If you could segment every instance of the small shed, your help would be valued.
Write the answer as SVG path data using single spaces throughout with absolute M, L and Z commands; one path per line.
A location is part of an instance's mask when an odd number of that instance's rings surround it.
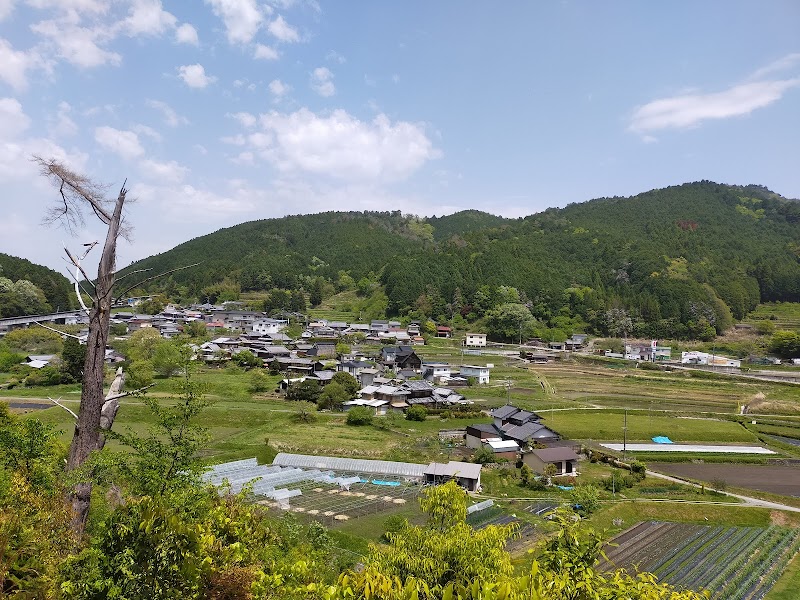
M 453 461 L 446 464 L 433 462 L 424 471 L 425 483 L 434 485 L 445 483 L 450 480 L 454 480 L 468 491 L 477 491 L 480 486 L 480 479 L 481 465 L 477 464 Z
M 512 440 L 504 440 L 500 438 L 492 438 L 485 440 L 483 445 L 491 449 L 496 458 L 509 460 L 512 461 L 516 460 L 519 449 L 519 446 L 517 442 Z

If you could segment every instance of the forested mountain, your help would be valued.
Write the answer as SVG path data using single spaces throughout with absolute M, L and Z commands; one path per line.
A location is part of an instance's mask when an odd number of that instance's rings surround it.
M 229 290 L 310 289 L 324 284 L 337 289 L 370 289 L 366 283 L 380 281 L 388 297 L 388 314 L 441 320 L 490 318 L 511 320 L 527 333 L 557 338 L 570 331 L 621 331 L 655 337 L 708 337 L 730 326 L 732 316 L 740 319 L 760 301 L 800 299 L 800 204 L 758 186 L 730 186 L 705 181 L 646 192 L 630 198 L 602 198 L 517 219 L 507 219 L 469 210 L 444 217 L 422 218 L 399 213 L 327 213 L 250 222 L 201 237 L 131 266 L 163 271 L 202 260 L 202 266 L 173 274 L 166 291 L 193 297 L 217 298 L 220 285 Z M 516 313 L 507 305 L 523 305 L 528 312 Z M 508 314 L 497 313 L 502 305 Z
M 73 293 L 69 280 L 57 272 L 24 259 L 0 253 L 0 318 L 32 314 L 38 314 L 58 310 L 70 310 L 73 305 Z

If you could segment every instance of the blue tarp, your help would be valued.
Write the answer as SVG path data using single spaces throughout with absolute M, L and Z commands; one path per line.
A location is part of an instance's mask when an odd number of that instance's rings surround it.
M 673 442 L 666 436 L 657 436 L 652 438 L 652 441 L 658 444 L 672 444 Z
M 392 486 L 400 486 L 402 482 L 394 481 L 390 481 L 372 480 L 371 483 L 375 485 Z
M 568 491 L 573 490 L 573 486 L 566 486 L 558 485 L 555 487 L 557 487 L 562 490 Z

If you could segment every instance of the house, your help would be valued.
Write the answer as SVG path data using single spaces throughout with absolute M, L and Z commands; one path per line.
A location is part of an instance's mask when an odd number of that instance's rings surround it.
M 451 366 L 447 363 L 424 363 L 422 366 L 422 375 L 425 380 L 439 382 L 445 382 L 451 377 Z
M 467 426 L 466 429 L 465 441 L 468 448 L 476 449 L 482 446 L 484 442 L 490 439 L 496 439 L 499 434 L 499 430 L 495 428 L 492 424 L 473 424 Z
M 382 348 L 379 358 L 379 362 L 386 367 L 393 369 L 398 369 L 409 368 L 417 370 L 421 369 L 422 361 L 410 346 L 387 346 Z
M 253 321 L 251 325 L 251 332 L 265 336 L 270 336 L 279 334 L 281 330 L 288 326 L 288 320 L 267 318 L 261 318 Z
M 486 347 L 487 343 L 487 334 L 481 333 L 467 333 L 463 341 L 463 345 L 467 347 L 473 348 Z
M 462 365 L 460 368 L 460 375 L 463 377 L 474 377 L 480 385 L 489 383 L 490 373 L 490 368 L 486 366 Z
M 358 360 L 343 361 L 337 366 L 337 370 L 340 371 L 346 372 L 355 377 L 358 377 L 361 372 L 365 369 L 369 369 L 373 366 L 369 362 Z
M 436 338 L 451 338 L 453 330 L 449 327 L 445 326 L 436 326 Z
M 327 342 L 317 342 L 307 353 L 307 355 L 319 358 L 332 358 L 336 356 L 336 344 Z
M 564 447 L 554 447 L 552 448 L 534 449 L 529 452 L 524 453 L 522 460 L 527 465 L 536 473 L 543 473 L 547 465 L 552 464 L 556 466 L 558 475 L 577 475 L 577 466 L 579 458 L 572 448 Z
M 670 360 L 671 356 L 671 347 L 662 347 L 657 345 L 657 341 L 654 340 L 649 343 L 641 344 L 629 344 L 625 346 L 625 358 L 629 360 L 638 360 L 652 362 L 657 362 Z
M 433 462 L 428 465 L 424 472 L 425 483 L 434 485 L 445 483 L 450 480 L 454 480 L 468 491 L 477 491 L 480 487 L 480 479 L 481 465 L 479 464 L 451 461 L 446 464 Z
M 520 448 L 518 443 L 513 440 L 504 440 L 501 438 L 490 438 L 482 442 L 482 446 L 489 448 L 497 459 L 502 459 L 511 461 L 515 461 Z
M 570 350 L 574 351 L 584 347 L 586 343 L 588 336 L 585 334 L 573 334 L 571 338 L 567 339 L 565 342 L 565 346 L 566 350 Z
M 377 376 L 379 372 L 376 368 L 362 368 L 357 376 L 357 378 L 362 386 L 367 386 L 372 384 Z
M 40 369 L 46 366 L 58 356 L 56 355 L 30 355 L 25 358 L 24 365 L 36 369 Z
M 343 409 L 346 411 L 355 406 L 363 406 L 374 410 L 374 414 L 377 416 L 385 415 L 390 408 L 390 404 L 388 400 L 368 399 L 361 398 L 352 400 L 343 403 Z

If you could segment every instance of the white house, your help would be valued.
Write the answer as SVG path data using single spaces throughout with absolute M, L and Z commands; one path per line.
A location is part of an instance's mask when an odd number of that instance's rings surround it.
M 487 366 L 463 365 L 460 368 L 460 375 L 463 377 L 472 377 L 476 378 L 479 384 L 485 384 L 489 382 L 490 376 L 490 368 Z
M 464 339 L 464 346 L 471 347 L 486 347 L 487 343 L 487 334 L 479 333 L 467 333 Z
M 277 334 L 288 325 L 288 321 L 283 319 L 278 319 L 264 318 L 253 321 L 252 328 L 253 333 L 265 335 Z

